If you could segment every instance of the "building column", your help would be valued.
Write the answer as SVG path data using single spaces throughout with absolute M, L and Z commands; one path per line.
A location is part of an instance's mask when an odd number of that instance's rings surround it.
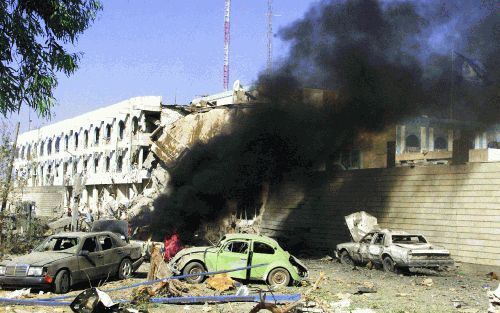
M 454 135 L 453 129 L 449 129 L 448 132 L 448 138 L 447 142 L 448 148 L 447 150 L 449 151 L 453 151 L 453 147 Z
M 420 134 L 421 132 L 420 141 L 420 151 L 422 152 L 427 150 L 427 131 L 426 127 L 420 127 Z
M 406 127 L 405 125 L 401 125 L 400 130 L 400 150 L 401 148 L 400 153 L 404 153 L 406 148 L 406 137 L 405 133 Z
M 429 129 L 429 139 L 428 150 L 430 151 L 434 151 L 434 130 L 431 126 Z

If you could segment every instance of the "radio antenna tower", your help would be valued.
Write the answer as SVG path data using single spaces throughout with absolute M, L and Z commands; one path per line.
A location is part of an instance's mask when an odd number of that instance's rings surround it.
M 228 90 L 229 82 L 229 56 L 230 34 L 230 12 L 231 0 L 225 0 L 225 4 L 224 25 L 224 59 L 223 78 L 224 90 L 226 91 Z
M 267 14 L 268 22 L 268 28 L 267 37 L 268 41 L 267 52 L 267 67 L 268 75 L 270 75 L 272 71 L 272 44 L 273 36 L 272 19 L 273 13 L 272 4 L 272 0 L 268 0 L 268 10 Z

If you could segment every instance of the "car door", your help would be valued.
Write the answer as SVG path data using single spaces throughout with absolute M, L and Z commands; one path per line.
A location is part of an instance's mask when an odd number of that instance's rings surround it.
M 374 235 L 374 233 L 369 233 L 363 237 L 358 244 L 359 244 L 358 249 L 353 257 L 356 261 L 363 262 L 367 261 L 369 258 L 369 254 L 368 250 Z
M 96 236 L 92 236 L 84 239 L 81 250 L 79 251 L 88 251 L 88 255 L 78 255 L 78 263 L 80 275 L 81 280 L 93 280 L 104 276 L 103 261 L 103 255 L 101 251 Z
M 250 240 L 232 240 L 225 243 L 223 247 L 219 250 L 217 258 L 217 270 L 229 270 L 242 267 L 246 267 L 248 263 L 249 254 L 250 250 Z M 247 271 L 245 270 L 240 270 L 228 273 L 231 277 L 236 278 L 245 279 Z
M 119 264 L 121 261 L 124 253 L 120 247 L 118 247 L 110 235 L 101 235 L 97 237 L 99 244 L 101 248 L 102 258 L 102 268 L 103 274 L 107 277 L 112 277 L 117 273 Z
M 371 261 L 377 262 L 381 262 L 381 254 L 382 254 L 385 235 L 382 233 L 376 233 L 373 239 L 372 238 L 372 242 L 369 246 L 368 251 L 368 256 Z
M 270 245 L 266 243 L 258 241 L 254 241 L 252 245 L 251 258 L 251 265 L 268 264 L 272 263 L 275 259 L 276 249 Z M 263 267 L 258 267 L 250 269 L 250 279 L 262 279 L 268 267 L 262 266 Z

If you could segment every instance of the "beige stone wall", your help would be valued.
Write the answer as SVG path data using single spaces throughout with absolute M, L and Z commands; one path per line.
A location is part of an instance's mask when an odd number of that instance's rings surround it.
M 500 266 L 500 246 L 497 241 L 500 236 L 500 163 L 480 163 L 454 166 L 434 166 L 415 168 L 370 169 L 340 172 L 329 178 L 326 174 L 319 174 L 307 181 L 301 180 L 290 180 L 276 188 L 272 188 L 262 225 L 262 233 L 276 237 L 291 238 L 293 242 L 299 242 L 326 252 L 334 249 L 335 245 L 349 239 L 349 233 L 344 224 L 343 216 L 362 209 L 378 217 L 379 223 L 383 227 L 423 233 L 431 242 L 448 248 L 457 261 L 479 264 Z
M 60 186 L 45 186 L 43 187 L 30 187 L 24 188 L 22 200 L 25 201 L 34 201 L 36 204 L 36 212 L 37 216 L 45 216 L 49 217 L 58 216 L 62 212 L 63 202 L 65 192 L 64 187 Z

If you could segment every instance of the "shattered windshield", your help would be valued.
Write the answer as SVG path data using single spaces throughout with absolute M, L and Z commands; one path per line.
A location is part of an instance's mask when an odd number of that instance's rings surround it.
M 34 250 L 38 252 L 51 251 L 58 251 L 70 253 L 75 253 L 78 246 L 79 239 L 74 237 L 49 237 L 39 246 Z
M 419 235 L 392 235 L 392 242 L 396 244 L 423 244 L 427 243 L 426 239 L 423 236 Z

